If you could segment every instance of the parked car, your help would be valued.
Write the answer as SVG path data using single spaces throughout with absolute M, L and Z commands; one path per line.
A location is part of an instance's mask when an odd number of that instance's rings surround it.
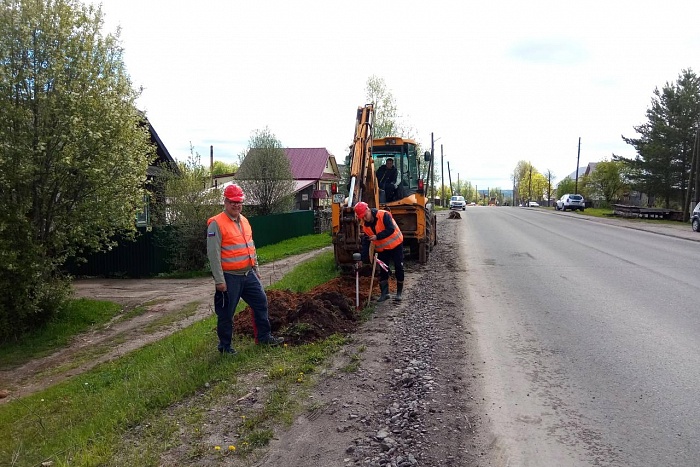
M 583 197 L 579 194 L 565 194 L 558 200 L 557 200 L 555 208 L 557 210 L 561 210 L 566 211 L 567 209 L 572 210 L 577 210 L 584 211 L 585 207 L 585 202 Z
M 528 203 L 528 207 L 538 207 L 540 206 L 537 202 L 533 201 L 529 201 Z
M 700 232 L 700 203 L 698 203 L 693 210 L 691 220 L 692 230 L 696 232 Z
M 463 196 L 455 195 L 457 196 L 452 196 L 450 202 L 450 210 L 455 209 L 459 209 L 466 210 L 466 202 Z

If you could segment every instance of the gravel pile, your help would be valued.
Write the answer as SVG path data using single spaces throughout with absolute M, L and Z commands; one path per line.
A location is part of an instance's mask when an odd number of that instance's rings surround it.
M 360 380 L 373 381 L 377 391 L 374 405 L 368 413 L 352 412 L 352 404 L 344 407 L 349 410 L 347 420 L 362 432 L 346 450 L 345 465 L 406 467 L 431 465 L 452 466 L 474 465 L 482 453 L 476 452 L 473 442 L 474 432 L 469 416 L 470 397 L 466 369 L 469 364 L 466 341 L 469 336 L 464 324 L 464 310 L 459 308 L 457 275 L 458 261 L 448 253 L 436 248 L 428 266 L 423 266 L 421 277 L 408 292 L 410 305 L 401 307 L 389 320 L 392 324 L 386 327 L 392 346 L 384 353 L 383 377 L 376 378 L 377 369 L 360 369 Z M 434 264 L 449 272 L 446 277 L 434 274 Z M 350 429 L 348 425 L 338 426 L 338 431 Z M 383 308 L 378 307 L 377 314 L 381 316 Z

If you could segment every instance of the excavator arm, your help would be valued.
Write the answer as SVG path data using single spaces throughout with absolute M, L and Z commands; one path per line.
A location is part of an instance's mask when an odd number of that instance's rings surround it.
M 372 208 L 377 208 L 379 204 L 379 192 L 372 155 L 372 129 L 374 114 L 373 104 L 368 104 L 363 107 L 358 107 L 351 158 L 349 162 L 349 181 L 347 202 L 333 208 L 333 239 L 336 263 L 340 266 L 350 266 L 354 264 L 353 253 L 359 253 L 361 249 L 361 243 L 359 223 L 354 212 L 354 206 L 361 201 L 365 202 Z
M 350 183 L 347 207 L 352 208 L 357 202 L 364 201 L 371 207 L 376 208 L 379 202 L 379 190 L 372 157 L 372 129 L 374 113 L 373 104 L 368 104 L 364 107 L 358 107 L 357 114 L 355 132 L 353 144 L 353 153 L 351 157 L 349 179 Z

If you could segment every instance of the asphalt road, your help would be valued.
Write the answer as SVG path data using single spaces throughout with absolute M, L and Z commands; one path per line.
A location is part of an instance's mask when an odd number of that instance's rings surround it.
M 462 213 L 461 228 L 457 240 L 465 271 L 463 281 L 468 293 L 466 307 L 481 357 L 478 370 L 482 388 L 480 404 L 482 420 L 486 420 L 494 466 L 567 466 L 590 465 L 636 466 L 700 466 L 700 312 L 697 305 L 700 294 L 700 242 L 583 219 L 578 216 L 539 209 L 470 207 Z

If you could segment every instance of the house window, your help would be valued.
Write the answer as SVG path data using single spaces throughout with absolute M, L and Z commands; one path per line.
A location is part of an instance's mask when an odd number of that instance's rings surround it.
M 149 207 L 150 196 L 146 194 L 143 197 L 144 204 L 143 211 L 137 213 L 136 218 L 136 227 L 147 227 L 150 222 L 150 216 Z

